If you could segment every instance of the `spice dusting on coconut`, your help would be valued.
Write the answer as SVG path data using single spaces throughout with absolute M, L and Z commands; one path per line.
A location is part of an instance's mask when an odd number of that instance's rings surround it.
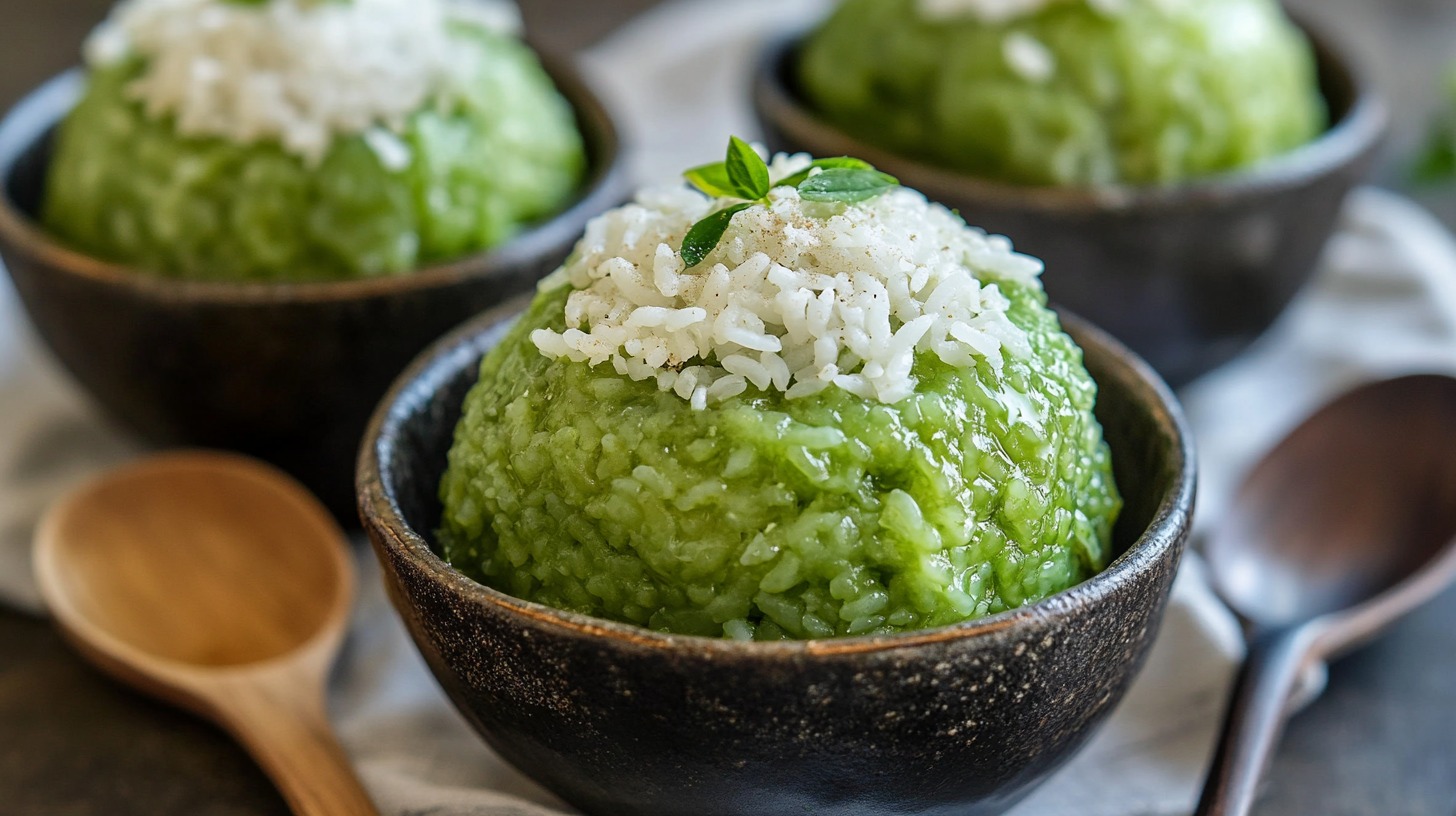
M 700 409 L 755 389 L 797 399 L 834 387 L 882 403 L 897 403 L 915 392 L 914 364 L 918 353 L 929 353 L 950 366 L 964 367 L 982 357 L 999 370 L 1007 357 L 1029 355 L 1026 333 L 1008 319 L 1009 300 L 987 276 L 1030 282 L 1040 274 L 1041 262 L 1013 252 L 1009 242 L 968 227 L 957 215 L 863 166 L 843 160 L 815 163 L 805 156 L 778 156 L 762 175 L 762 191 L 747 179 L 735 192 L 729 170 L 761 159 L 738 150 L 719 172 L 702 168 L 688 175 L 703 191 L 675 189 L 645 192 L 635 203 L 593 221 L 571 262 L 542 284 L 543 291 L 569 283 L 564 332 L 539 328 L 530 339 L 545 356 L 611 367 L 636 381 L 650 380 Z M 707 230 L 714 241 L 693 243 Z

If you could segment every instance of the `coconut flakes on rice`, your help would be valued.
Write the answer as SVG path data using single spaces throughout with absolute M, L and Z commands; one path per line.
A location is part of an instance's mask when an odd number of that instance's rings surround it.
M 958 216 L 915 191 L 899 188 L 862 203 L 836 205 L 803 201 L 795 188 L 774 187 L 767 205 L 756 205 L 735 216 L 719 245 L 698 265 L 688 270 L 678 249 L 691 226 L 725 204 L 683 187 L 646 190 L 633 203 L 594 219 L 569 262 L 541 284 L 544 290 L 570 284 L 564 331 L 536 330 L 530 339 L 545 356 L 610 365 L 635 381 L 655 379 L 659 390 L 674 393 L 699 410 L 754 388 L 796 400 L 835 386 L 866 399 L 893 404 L 915 393 L 915 355 L 928 352 L 951 366 L 970 366 L 982 359 L 999 369 L 1008 357 L 1030 356 L 1028 336 L 1006 316 L 1010 304 L 992 279 L 1005 278 L 1037 284 L 1042 262 L 1013 252 L 1009 240 L 967 226 Z M 780 156 L 772 161 L 772 177 L 783 179 L 810 166 L 808 156 Z
M 479 50 L 451 30 L 454 25 L 467 24 L 514 35 L 520 28 L 519 11 L 510 0 L 353 0 L 343 3 L 320 0 L 271 0 L 261 3 L 242 3 L 225 0 L 123 0 L 86 43 L 87 62 L 99 67 L 137 56 L 147 61 L 145 72 L 129 90 L 151 117 L 173 116 L 177 132 L 186 136 L 223 138 L 242 145 L 275 140 L 286 150 L 313 162 L 321 160 L 338 136 L 365 135 L 387 164 L 400 145 L 388 139 L 402 129 L 408 118 L 430 104 L 448 105 L 462 82 L 468 82 Z

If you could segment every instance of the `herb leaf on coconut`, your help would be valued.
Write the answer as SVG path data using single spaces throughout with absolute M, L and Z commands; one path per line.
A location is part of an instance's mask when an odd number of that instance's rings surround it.
M 763 158 L 748 144 L 738 137 L 732 136 L 730 142 L 725 163 L 728 177 L 739 198 L 752 201 L 761 200 L 767 196 L 771 188 L 769 170 Z
M 694 225 L 687 234 L 681 248 L 681 253 L 686 265 L 690 268 L 699 265 L 713 249 L 719 244 L 733 217 L 754 205 L 757 202 L 744 202 L 716 212 Z
M 870 164 L 860 159 L 845 156 L 843 157 L 834 157 L 814 160 L 807 168 L 779 182 L 779 186 L 792 186 L 798 188 L 812 175 L 815 169 L 827 170 L 836 169 L 867 170 L 872 171 L 876 169 Z
M 736 196 L 727 172 L 726 163 L 719 162 L 691 169 L 685 172 L 684 176 L 691 185 L 700 191 L 714 198 L 731 198 Z
M 845 204 L 864 202 L 883 194 L 899 185 L 898 179 L 877 170 L 865 161 L 850 157 L 836 157 L 814 160 L 809 167 L 776 183 L 772 183 L 767 163 L 746 141 L 731 136 L 725 161 L 689 169 L 683 176 L 692 187 L 713 198 L 735 200 L 739 202 L 716 211 L 694 225 L 686 235 L 679 251 L 688 269 L 697 266 L 716 248 L 735 216 L 755 205 L 767 205 L 770 190 L 775 187 L 794 186 L 805 201 Z
M 805 180 L 798 188 L 802 198 L 809 201 L 824 202 L 855 203 L 876 197 L 898 185 L 898 180 L 886 174 L 873 170 L 841 168 L 832 168 Z

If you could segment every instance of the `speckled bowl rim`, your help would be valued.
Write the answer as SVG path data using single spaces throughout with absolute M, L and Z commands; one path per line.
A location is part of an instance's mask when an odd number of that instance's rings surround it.
M 17 162 L 60 123 L 79 98 L 85 82 L 86 70 L 78 66 L 56 75 L 22 98 L 0 121 L 0 240 L 41 259 L 48 267 L 99 284 L 131 291 L 135 295 L 161 301 L 254 304 L 308 303 L 358 300 L 450 286 L 503 275 L 552 251 L 563 222 L 579 223 L 623 201 L 628 191 L 626 163 L 619 132 L 608 110 L 577 72 L 561 62 L 542 55 L 543 67 L 571 106 L 589 152 L 587 176 L 567 207 L 533 224 L 498 247 L 442 263 L 428 265 L 404 274 L 353 280 L 292 283 L 176 280 L 146 273 L 135 266 L 101 260 L 62 244 L 17 205 L 10 195 L 9 184 Z
M 1127 212 L 1167 210 L 1206 202 L 1261 195 L 1297 187 L 1351 164 L 1384 139 L 1391 118 L 1388 106 L 1368 78 L 1368 72 L 1346 44 L 1319 26 L 1286 9 L 1286 14 L 1310 39 L 1321 73 L 1332 72 L 1351 88 L 1350 108 L 1312 141 L 1246 168 L 1170 184 L 1082 186 L 1075 187 L 1019 185 L 966 174 L 863 142 L 820 116 L 782 79 L 785 61 L 796 56 L 809 30 L 802 30 L 773 38 L 761 52 L 752 79 L 753 107 L 760 122 L 782 131 L 814 131 L 833 141 L 845 154 L 858 156 L 902 177 L 902 181 L 934 200 L 973 199 L 1045 214 L 1078 215 L 1102 211 Z M 788 126 L 777 124 L 771 107 Z M 1328 102 L 1325 84 L 1321 83 L 1321 96 Z
M 428 384 L 446 382 L 464 368 L 479 366 L 475 340 L 492 331 L 499 332 L 522 313 L 529 299 L 519 298 L 491 309 L 465 324 L 423 353 L 398 379 L 377 409 L 361 446 L 356 485 L 362 524 L 381 545 L 402 556 L 451 595 L 482 604 L 532 625 L 562 634 L 616 641 L 622 647 L 664 650 L 689 649 L 706 658 L 785 660 L 871 654 L 952 641 L 995 638 L 1014 629 L 1047 625 L 1081 607 L 1101 605 L 1157 567 L 1184 538 L 1190 525 L 1196 484 L 1196 458 L 1191 430 L 1172 391 L 1146 363 L 1105 332 L 1067 312 L 1059 312 L 1064 327 L 1074 330 L 1084 348 L 1095 345 L 1114 366 L 1111 371 L 1119 383 L 1143 392 L 1157 424 L 1173 433 L 1172 465 L 1178 475 L 1165 492 L 1146 529 L 1105 570 L 1082 583 L 1036 603 L 964 623 L 889 636 L 867 636 L 767 643 L 665 633 L 525 601 L 474 581 L 444 561 L 404 519 L 392 486 L 386 487 L 381 466 L 401 438 L 408 394 Z M 1099 390 L 1111 384 L 1099 381 Z

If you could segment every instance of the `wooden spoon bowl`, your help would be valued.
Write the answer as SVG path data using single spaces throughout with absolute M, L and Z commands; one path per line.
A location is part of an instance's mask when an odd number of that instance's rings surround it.
M 323 699 L 327 675 L 344 635 L 353 596 L 354 576 L 343 533 L 322 505 L 293 480 L 267 465 L 231 454 L 187 453 L 164 456 L 116 470 L 77 490 L 50 510 L 38 533 L 34 564 L 40 588 L 62 632 L 86 657 L 120 680 L 218 723 L 250 750 L 299 814 L 369 814 L 375 812 L 329 728 Z

